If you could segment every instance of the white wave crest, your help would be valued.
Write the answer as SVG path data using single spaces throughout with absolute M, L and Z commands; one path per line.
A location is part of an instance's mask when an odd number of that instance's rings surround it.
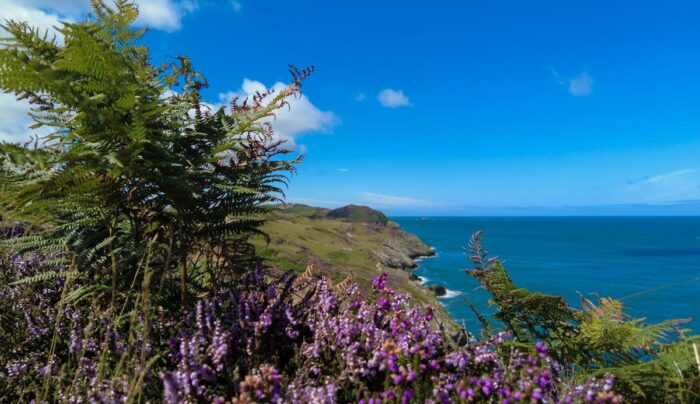
M 440 296 L 439 298 L 444 299 L 451 299 L 459 296 L 463 294 L 462 293 L 461 291 L 456 291 L 448 289 L 447 288 L 446 293 L 444 296 Z

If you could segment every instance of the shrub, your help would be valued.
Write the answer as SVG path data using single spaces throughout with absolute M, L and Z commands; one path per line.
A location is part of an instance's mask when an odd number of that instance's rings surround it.
M 24 23 L 9 21 L 2 27 L 10 34 L 0 51 L 0 89 L 29 100 L 33 107 L 34 126 L 49 129 L 50 134 L 29 145 L 0 144 L 0 169 L 2 216 L 31 225 L 29 233 L 5 243 L 15 251 L 56 251 L 84 277 L 107 287 L 112 306 L 136 282 L 141 283 L 144 265 L 149 265 L 155 280 L 178 293 L 184 308 L 189 293 L 197 293 L 250 266 L 255 252 L 247 238 L 261 233 L 262 216 L 283 194 L 288 175 L 300 160 L 286 157 L 291 152 L 274 135 L 270 125 L 264 121 L 301 91 L 301 83 L 313 70 L 292 68 L 293 83 L 277 93 L 258 93 L 245 100 L 234 100 L 228 107 L 213 111 L 201 101 L 200 90 L 208 85 L 185 56 L 163 65 L 152 65 L 147 48 L 138 42 L 144 31 L 131 26 L 139 11 L 131 2 L 119 0 L 113 10 L 100 1 L 92 0 L 95 18 L 78 23 L 61 22 L 62 44 Z
M 579 385 L 572 385 L 561 365 L 550 357 L 546 345 L 539 344 L 529 351 L 514 350 L 506 333 L 498 333 L 485 342 L 456 347 L 434 326 L 431 309 L 411 306 L 408 297 L 385 287 L 386 273 L 377 277 L 370 295 L 362 295 L 357 285 L 335 288 L 324 278 L 298 278 L 290 273 L 278 275 L 255 269 L 242 278 L 235 289 L 221 289 L 215 295 L 200 300 L 183 320 L 171 312 L 159 311 L 149 320 L 140 311 L 113 319 L 92 310 L 91 305 L 69 299 L 78 286 L 63 278 L 49 278 L 27 283 L 20 280 L 45 273 L 45 256 L 26 259 L 14 256 L 2 264 L 2 278 L 11 285 L 2 289 L 3 313 L 14 313 L 2 320 L 16 324 L 11 332 L 2 334 L 2 368 L 0 372 L 0 394 L 9 399 L 128 401 L 138 399 L 172 402 L 233 401 L 310 402 L 452 401 L 467 400 L 509 402 L 542 401 L 580 401 L 617 402 L 622 398 L 613 392 L 613 379 L 589 380 Z
M 552 347 L 556 358 L 578 375 L 590 375 L 599 376 L 606 373 L 613 374 L 618 379 L 617 387 L 626 397 L 635 401 L 668 402 L 693 402 L 700 399 L 700 366 L 693 355 L 693 345 L 700 340 L 697 335 L 688 337 L 681 333 L 675 338 L 678 325 L 685 323 L 689 319 L 669 320 L 656 324 L 648 324 L 642 319 L 629 319 L 623 311 L 622 303 L 610 298 L 599 298 L 597 303 L 582 297 L 582 309 L 575 309 L 561 297 L 542 294 L 518 287 L 509 275 L 497 257 L 489 258 L 481 243 L 481 231 L 472 236 L 468 254 L 475 268 L 465 271 L 477 280 L 492 296 L 491 302 L 498 307 L 494 317 L 498 324 L 491 324 L 483 315 L 477 314 L 486 331 L 501 325 L 513 335 L 517 343 L 527 345 L 543 342 Z

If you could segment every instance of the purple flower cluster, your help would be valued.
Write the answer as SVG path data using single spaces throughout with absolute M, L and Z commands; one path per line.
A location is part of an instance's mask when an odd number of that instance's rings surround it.
M 47 265 L 54 257 L 35 254 L 24 257 L 10 256 L 0 260 L 0 278 L 5 286 L 0 289 L 0 310 L 4 326 L 0 334 L 0 395 L 9 399 L 37 394 L 36 385 L 48 380 L 52 396 L 58 401 L 121 402 L 126 398 L 130 389 L 129 376 L 124 373 L 112 373 L 110 368 L 121 359 L 127 349 L 139 349 L 144 345 L 143 334 L 133 333 L 131 343 L 126 332 L 115 325 L 111 316 L 90 306 L 90 302 L 67 303 L 61 304 L 61 299 L 70 293 L 63 293 L 68 281 L 64 275 L 49 276 L 45 279 L 36 277 L 47 271 L 58 273 L 67 270 L 63 266 Z M 80 281 L 72 280 L 68 292 L 74 291 L 81 286 Z M 27 282 L 12 283 L 28 279 L 35 279 Z M 5 328 L 6 324 L 12 324 L 12 329 Z
M 24 395 L 48 377 L 53 392 L 44 398 L 67 401 L 123 402 L 137 395 L 151 401 L 182 402 L 302 402 L 325 403 L 436 402 L 482 401 L 506 403 L 527 402 L 619 402 L 622 398 L 613 391 L 613 379 L 589 380 L 580 385 L 569 382 L 561 366 L 550 357 L 546 346 L 538 343 L 531 352 L 516 349 L 506 333 L 500 333 L 483 342 L 459 346 L 443 334 L 433 320 L 433 310 L 412 305 L 409 297 L 387 288 L 387 274 L 378 275 L 369 291 L 363 291 L 355 284 L 339 292 L 324 279 L 311 278 L 299 279 L 291 274 L 277 275 L 255 269 L 226 289 L 199 301 L 184 319 L 162 310 L 147 321 L 139 314 L 126 321 L 117 321 L 106 312 L 92 309 L 87 302 L 59 304 L 66 281 L 61 277 L 0 288 L 0 307 L 18 323 L 15 331 L 0 333 L 0 392 L 12 398 Z M 42 268 L 43 257 L 15 258 L 3 264 L 3 282 L 35 276 Z M 49 353 L 56 324 L 58 340 L 50 358 Z
M 495 401 L 505 403 L 526 402 L 618 402 L 622 399 L 611 390 L 612 378 L 601 382 L 593 380 L 582 386 L 566 384 L 562 368 L 548 355 L 546 346 L 538 344 L 531 353 L 519 351 L 508 344 L 508 334 L 499 333 L 486 342 L 460 347 L 453 346 L 434 325 L 432 309 L 412 306 L 407 296 L 397 294 L 386 286 L 386 273 L 374 279 L 372 292 L 367 297 L 355 284 L 343 292 L 336 292 L 323 278 L 301 285 L 282 281 L 266 283 L 260 275 L 250 276 L 242 294 L 229 294 L 230 303 L 223 295 L 199 304 L 193 315 L 192 327 L 179 338 L 172 355 L 177 370 L 161 372 L 166 401 L 198 400 L 215 401 L 231 399 L 242 402 L 358 402 L 362 403 L 409 402 Z M 262 343 L 267 333 L 276 335 L 277 345 L 294 345 L 292 356 L 282 359 L 279 352 Z
M 267 283 L 263 270 L 255 270 L 249 274 L 234 288 L 221 292 L 215 297 L 197 302 L 195 310 L 187 320 L 182 332 L 169 341 L 169 357 L 175 369 L 161 371 L 160 376 L 163 382 L 165 400 L 169 402 L 215 400 L 219 394 L 229 395 L 233 392 L 260 400 L 264 391 L 268 401 L 282 397 L 281 386 L 274 387 L 279 379 L 276 369 L 268 362 L 274 358 L 278 364 L 294 361 L 303 334 L 309 334 L 309 329 L 303 318 L 309 304 L 294 304 L 299 289 L 292 274 L 286 274 L 280 279 Z M 254 390 L 261 390 L 257 395 Z
M 0 382 L 3 378 L 16 379 L 32 373 L 43 374 L 56 368 L 38 349 L 44 350 L 51 335 L 58 312 L 58 303 L 65 280 L 59 276 L 45 281 L 26 285 L 6 286 L 0 288 L 0 309 L 3 328 L 0 334 Z M 6 285 L 21 279 L 25 279 L 37 275 L 47 257 L 38 255 L 33 255 L 26 258 L 15 256 L 9 256 L 0 260 L 2 272 L 0 281 Z M 76 317 L 73 307 L 66 307 L 61 314 L 68 320 Z M 12 326 L 12 330 L 4 328 L 6 324 Z

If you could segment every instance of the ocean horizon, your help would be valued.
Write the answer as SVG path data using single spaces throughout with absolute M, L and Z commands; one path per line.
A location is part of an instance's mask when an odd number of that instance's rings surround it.
M 415 234 L 435 250 L 436 256 L 419 260 L 414 273 L 428 285 L 440 284 L 447 289 L 447 295 L 439 299 L 453 318 L 473 332 L 481 327 L 465 301 L 465 296 L 484 314 L 493 313 L 494 308 L 488 304 L 489 295 L 464 270 L 472 267 L 466 252 L 470 235 L 482 229 L 484 248 L 493 256 L 498 256 L 517 285 L 534 291 L 563 296 L 572 307 L 581 308 L 581 296 L 595 301 L 596 296 L 621 299 L 630 318 L 645 318 L 648 323 L 671 319 L 694 319 L 681 327 L 698 331 L 700 325 L 700 216 L 428 216 L 394 216 L 394 220 L 405 230 Z

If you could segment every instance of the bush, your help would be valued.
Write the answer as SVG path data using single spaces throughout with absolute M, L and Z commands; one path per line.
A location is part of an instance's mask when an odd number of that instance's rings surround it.
M 498 324 L 492 324 L 472 307 L 487 331 L 501 325 L 511 333 L 519 344 L 528 345 L 544 342 L 553 348 L 555 358 L 566 364 L 579 376 L 599 376 L 608 372 L 618 378 L 617 388 L 625 397 L 634 401 L 669 402 L 694 402 L 700 399 L 700 364 L 692 353 L 699 336 L 687 336 L 677 327 L 690 319 L 669 320 L 656 324 L 648 324 L 642 319 L 630 319 L 623 311 L 622 303 L 610 298 L 599 298 L 597 303 L 582 297 L 581 309 L 575 309 L 561 297 L 546 295 L 517 287 L 497 257 L 489 258 L 481 243 L 481 232 L 476 232 L 470 242 L 469 255 L 475 267 L 465 272 L 477 279 L 492 296 L 492 302 L 497 308 L 494 318 Z
M 134 284 L 142 282 L 143 267 L 148 265 L 156 282 L 167 287 L 168 293 L 177 294 L 184 309 L 189 295 L 222 282 L 239 271 L 248 269 L 256 258 L 248 237 L 262 234 L 259 229 L 272 203 L 280 200 L 289 174 L 301 159 L 287 157 L 291 153 L 274 134 L 267 120 L 301 90 L 301 83 L 314 69 L 292 69 L 293 83 L 277 93 L 259 93 L 246 100 L 234 100 L 228 107 L 213 111 L 201 101 L 200 92 L 207 84 L 185 56 L 163 65 L 151 65 L 148 50 L 138 42 L 144 31 L 131 27 L 138 14 L 133 3 L 118 0 L 114 9 L 97 0 L 92 1 L 95 18 L 78 23 L 61 23 L 62 43 L 52 40 L 26 24 L 10 21 L 2 27 L 10 34 L 0 51 L 0 89 L 30 100 L 36 127 L 44 127 L 52 133 L 28 145 L 0 144 L 0 200 L 3 216 L 31 225 L 27 234 L 5 243 L 15 252 L 53 251 L 92 282 L 106 287 L 112 307 Z
M 92 310 L 91 304 L 69 298 L 80 286 L 61 276 L 28 283 L 21 280 L 46 273 L 46 257 L 35 256 L 28 260 L 13 255 L 2 264 L 2 277 L 12 285 L 2 289 L 3 313 L 13 313 L 2 324 L 15 323 L 10 333 L 2 333 L 2 368 L 0 372 L 0 395 L 12 400 L 127 401 L 138 399 L 172 402 L 233 401 L 310 402 L 452 401 L 463 400 L 524 402 L 529 401 L 578 401 L 617 402 L 622 399 L 612 391 L 613 381 L 610 377 L 574 385 L 562 367 L 549 356 L 547 347 L 538 343 L 531 352 L 514 349 L 506 333 L 498 333 L 485 342 L 456 347 L 434 326 L 431 309 L 411 306 L 407 295 L 399 295 L 386 287 L 386 273 L 376 278 L 369 296 L 361 294 L 358 286 L 335 287 L 323 278 L 271 274 L 257 269 L 241 278 L 238 287 L 219 290 L 214 296 L 199 300 L 184 319 L 158 308 L 150 320 L 140 312 L 111 317 Z

